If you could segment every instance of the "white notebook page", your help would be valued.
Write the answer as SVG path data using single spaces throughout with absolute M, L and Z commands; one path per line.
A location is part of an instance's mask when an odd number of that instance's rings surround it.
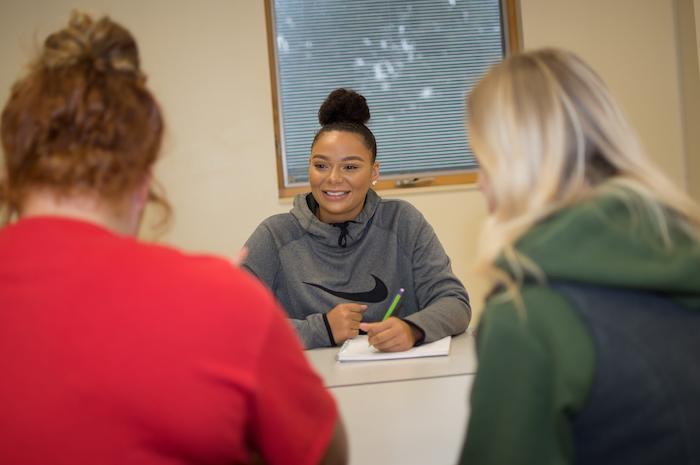
M 382 352 L 378 351 L 369 345 L 367 335 L 361 335 L 346 341 L 338 352 L 337 358 L 339 362 L 354 361 L 361 361 L 384 360 L 440 356 L 445 356 L 449 354 L 451 339 L 451 335 L 434 342 L 421 345 L 402 352 Z

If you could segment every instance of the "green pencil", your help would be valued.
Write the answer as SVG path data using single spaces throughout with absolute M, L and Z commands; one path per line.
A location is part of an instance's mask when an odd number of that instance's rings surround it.
M 389 308 L 383 318 L 382 321 L 384 321 L 390 317 L 397 306 L 404 292 L 404 288 L 400 288 L 399 292 L 396 295 L 392 301 L 392 302 Z

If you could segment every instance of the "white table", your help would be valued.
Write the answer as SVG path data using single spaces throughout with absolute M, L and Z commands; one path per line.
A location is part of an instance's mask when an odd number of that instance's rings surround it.
M 363 362 L 336 362 L 337 348 L 306 350 L 307 357 L 337 400 L 349 437 L 351 464 L 406 465 L 429 465 L 454 464 L 461 449 L 468 415 L 468 398 L 477 364 L 473 337 L 469 332 L 452 338 L 449 356 L 412 359 Z

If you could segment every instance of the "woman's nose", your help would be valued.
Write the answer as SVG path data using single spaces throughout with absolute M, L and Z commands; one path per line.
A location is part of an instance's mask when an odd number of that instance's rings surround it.
M 339 166 L 334 166 L 331 170 L 329 176 L 329 181 L 333 183 L 337 183 L 342 181 L 342 176 L 341 167 Z

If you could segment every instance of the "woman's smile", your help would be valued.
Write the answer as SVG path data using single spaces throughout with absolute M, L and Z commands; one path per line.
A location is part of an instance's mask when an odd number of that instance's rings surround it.
M 357 217 L 362 210 L 367 192 L 371 184 L 378 176 L 378 164 L 372 162 L 372 153 L 365 145 L 360 135 L 347 131 L 330 131 L 321 135 L 313 146 L 309 171 L 309 180 L 312 194 L 319 206 L 317 215 L 320 220 L 327 223 L 337 223 L 352 220 Z

